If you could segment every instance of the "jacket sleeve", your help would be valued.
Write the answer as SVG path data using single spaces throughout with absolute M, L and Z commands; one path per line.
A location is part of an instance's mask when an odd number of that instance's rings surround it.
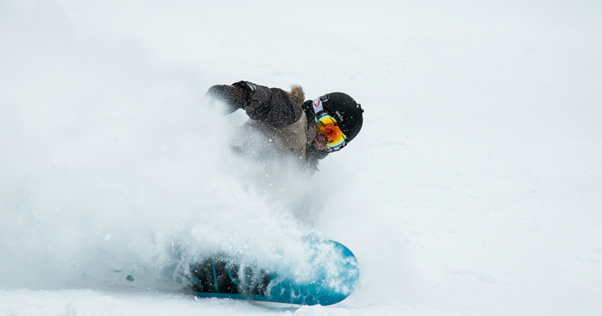
M 232 85 L 246 88 L 250 94 L 250 98 L 244 108 L 247 114 L 251 119 L 263 122 L 269 126 L 276 128 L 280 128 L 297 122 L 302 117 L 302 110 L 301 106 L 294 102 L 284 90 L 277 88 L 270 88 L 245 81 L 240 81 Z

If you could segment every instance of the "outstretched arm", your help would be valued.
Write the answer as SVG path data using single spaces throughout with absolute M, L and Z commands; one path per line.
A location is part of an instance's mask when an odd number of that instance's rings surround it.
M 302 114 L 302 108 L 292 100 L 284 90 L 277 88 L 270 88 L 262 86 L 246 81 L 242 81 L 229 85 L 216 85 L 211 87 L 208 91 L 208 95 L 216 99 L 223 101 L 228 107 L 230 113 L 235 111 L 240 108 L 244 109 L 246 113 L 251 119 L 263 122 L 268 125 L 275 128 L 280 128 L 294 123 L 299 120 Z

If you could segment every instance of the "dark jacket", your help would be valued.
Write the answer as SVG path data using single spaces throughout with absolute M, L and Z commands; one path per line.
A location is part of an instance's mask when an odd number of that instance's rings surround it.
M 241 81 L 232 85 L 243 87 L 248 91 L 248 97 L 243 107 L 250 119 L 243 125 L 243 133 L 250 133 L 257 132 L 264 137 L 268 148 L 263 148 L 271 155 L 291 157 L 310 170 L 316 170 L 318 156 L 312 142 L 317 134 L 316 130 L 309 125 L 306 112 L 302 109 L 304 94 L 301 86 L 293 86 L 290 92 L 277 88 L 270 88 L 245 81 Z M 313 120 L 313 114 L 310 119 Z

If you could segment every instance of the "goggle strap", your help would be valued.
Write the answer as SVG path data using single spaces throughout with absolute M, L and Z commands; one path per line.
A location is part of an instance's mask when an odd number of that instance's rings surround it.
M 313 108 L 316 115 L 323 111 L 324 111 L 323 104 L 322 106 L 322 101 L 320 97 L 319 97 L 315 99 L 314 98 L 313 104 Z

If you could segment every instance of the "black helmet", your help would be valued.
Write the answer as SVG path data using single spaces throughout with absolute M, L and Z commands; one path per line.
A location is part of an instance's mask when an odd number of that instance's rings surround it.
M 362 128 L 363 120 L 363 114 L 364 110 L 362 109 L 360 104 L 355 101 L 352 97 L 344 93 L 338 92 L 333 92 L 320 97 L 324 109 L 332 116 L 336 119 L 339 126 L 347 138 L 348 142 L 355 138 Z

